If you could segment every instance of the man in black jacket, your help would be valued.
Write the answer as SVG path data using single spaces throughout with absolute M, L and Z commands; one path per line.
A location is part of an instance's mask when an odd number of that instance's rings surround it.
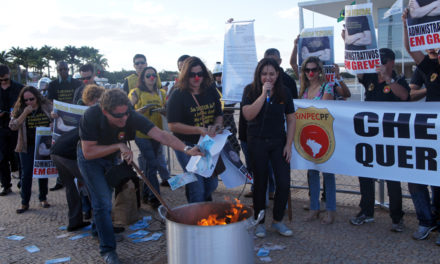
M 11 193 L 11 170 L 18 169 L 18 164 L 17 160 L 14 160 L 16 156 L 14 151 L 17 141 L 17 131 L 11 131 L 9 127 L 10 115 L 23 85 L 20 84 L 10 79 L 10 69 L 5 65 L 0 65 L 0 83 L 1 87 L 0 92 L 0 180 L 2 188 L 0 192 L 0 196 L 4 196 Z

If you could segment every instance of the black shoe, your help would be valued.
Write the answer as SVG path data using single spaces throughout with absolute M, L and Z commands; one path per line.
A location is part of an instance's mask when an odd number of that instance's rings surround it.
M 2 188 L 2 191 L 0 192 L 0 196 L 5 196 L 13 191 L 11 189 L 10 187 L 6 188 Z
M 106 264 L 120 264 L 122 263 L 119 258 L 116 252 L 114 251 L 110 251 L 112 252 L 109 252 L 104 255 L 103 254 L 103 258 Z
M 91 210 L 90 210 L 84 213 L 84 219 L 87 220 L 91 219 Z
M 56 183 L 56 185 L 48 190 L 52 191 L 55 191 L 63 188 L 64 186 L 62 184 Z
M 28 210 L 29 209 L 29 205 L 22 205 L 21 208 L 17 209 L 16 212 L 17 214 L 21 214 Z
M 168 181 L 162 181 L 160 185 L 160 186 L 165 187 L 170 187 L 170 185 Z
M 77 230 L 87 226 L 90 225 L 90 222 L 82 222 L 82 223 L 75 226 L 68 226 L 67 229 L 68 232 L 76 231 Z
M 161 205 L 160 201 L 156 198 L 154 198 L 148 201 L 148 202 L 150 206 L 154 209 L 156 209 Z
M 113 226 L 113 229 L 114 233 L 121 233 L 125 231 L 125 229 L 126 228 L 122 227 Z

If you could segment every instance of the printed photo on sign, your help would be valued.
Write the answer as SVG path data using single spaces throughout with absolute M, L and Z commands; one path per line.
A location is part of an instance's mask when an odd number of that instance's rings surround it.
M 66 103 L 54 100 L 54 111 L 57 115 L 57 119 L 56 117 L 54 121 L 52 140 L 55 141 L 61 135 L 77 127 L 81 118 L 85 111 L 89 107 L 71 104 Z
M 33 177 L 36 178 L 48 178 L 57 177 L 58 173 L 56 168 L 54 164 L 50 158 L 50 150 L 52 139 L 51 131 L 50 127 L 36 127 L 35 145 L 34 154 Z
M 410 49 L 412 51 L 431 49 L 440 47 L 440 1 L 436 0 L 409 0 L 408 7 L 409 11 L 407 21 L 408 37 Z
M 345 6 L 345 24 L 344 35 L 343 35 L 345 43 L 345 67 L 347 71 L 353 74 L 371 73 L 375 73 L 376 65 L 380 64 L 380 57 L 378 52 L 372 13 L 373 8 L 371 3 L 365 3 L 367 4 L 351 5 Z
M 318 57 L 323 63 L 327 82 L 333 83 L 334 81 L 334 31 L 333 27 L 322 27 L 318 28 L 306 28 L 302 30 L 300 36 L 298 40 L 298 60 L 300 68 L 304 60 L 311 56 Z

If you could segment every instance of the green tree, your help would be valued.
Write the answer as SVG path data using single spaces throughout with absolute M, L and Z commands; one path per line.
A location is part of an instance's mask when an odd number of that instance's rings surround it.
M 50 62 L 52 59 L 52 47 L 48 46 L 49 45 L 44 45 L 44 46 L 40 48 L 39 52 L 41 57 L 43 61 L 44 67 L 47 68 L 47 75 L 50 79 Z
M 81 61 L 77 59 L 79 53 L 79 49 L 73 46 L 69 45 L 69 46 L 64 47 L 64 51 L 67 55 L 67 63 L 70 64 L 71 70 L 71 74 L 75 73 L 74 72 L 74 66 L 78 66 L 80 62 Z
M 21 48 L 17 46 L 18 47 L 12 47 L 9 51 L 10 56 L 11 56 L 13 67 L 16 68 L 17 76 L 17 81 L 20 82 L 21 82 L 21 71 L 20 66 L 23 66 L 24 64 L 24 50 Z
M 11 57 L 9 53 L 10 52 L 5 51 L 1 51 L 0 54 L 0 64 L 4 64 L 9 66 L 10 65 L 10 61 Z

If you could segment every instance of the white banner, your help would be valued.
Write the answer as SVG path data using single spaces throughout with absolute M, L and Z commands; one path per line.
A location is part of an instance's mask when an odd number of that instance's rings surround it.
M 57 177 L 58 173 L 57 169 L 50 158 L 50 149 L 52 141 L 52 133 L 50 127 L 36 127 L 35 145 L 34 154 L 33 177 L 36 178 L 48 178 Z
M 245 86 L 249 84 L 253 81 L 254 72 L 258 62 L 257 58 L 254 31 L 254 22 L 237 22 L 227 23 L 224 40 L 224 56 L 223 61 L 222 86 L 222 100 L 230 102 L 241 102 L 242 98 L 242 94 Z
M 348 175 L 400 181 L 440 186 L 440 176 L 438 169 L 440 146 L 438 137 L 440 130 L 440 120 L 438 114 L 440 107 L 440 103 L 434 102 L 413 103 L 399 102 L 366 102 L 295 100 L 296 130 L 291 162 L 291 169 L 315 169 L 320 171 Z
M 410 50 L 413 51 L 431 49 L 439 48 L 440 44 L 440 15 L 438 11 L 438 1 L 430 0 L 423 1 L 417 0 L 409 1 L 408 7 L 409 11 L 407 19 L 408 38 Z
M 60 101 L 54 100 L 53 103 L 53 111 L 59 116 L 54 119 L 53 134 L 53 142 L 61 135 L 69 131 L 74 128 L 79 126 L 79 122 L 81 117 L 88 108 L 88 106 L 84 106 L 66 103 Z
M 375 73 L 376 65 L 380 65 L 380 57 L 375 34 L 375 29 L 373 19 L 373 8 L 372 3 L 364 3 L 366 4 L 352 5 L 345 5 L 345 69 L 352 74 Z

